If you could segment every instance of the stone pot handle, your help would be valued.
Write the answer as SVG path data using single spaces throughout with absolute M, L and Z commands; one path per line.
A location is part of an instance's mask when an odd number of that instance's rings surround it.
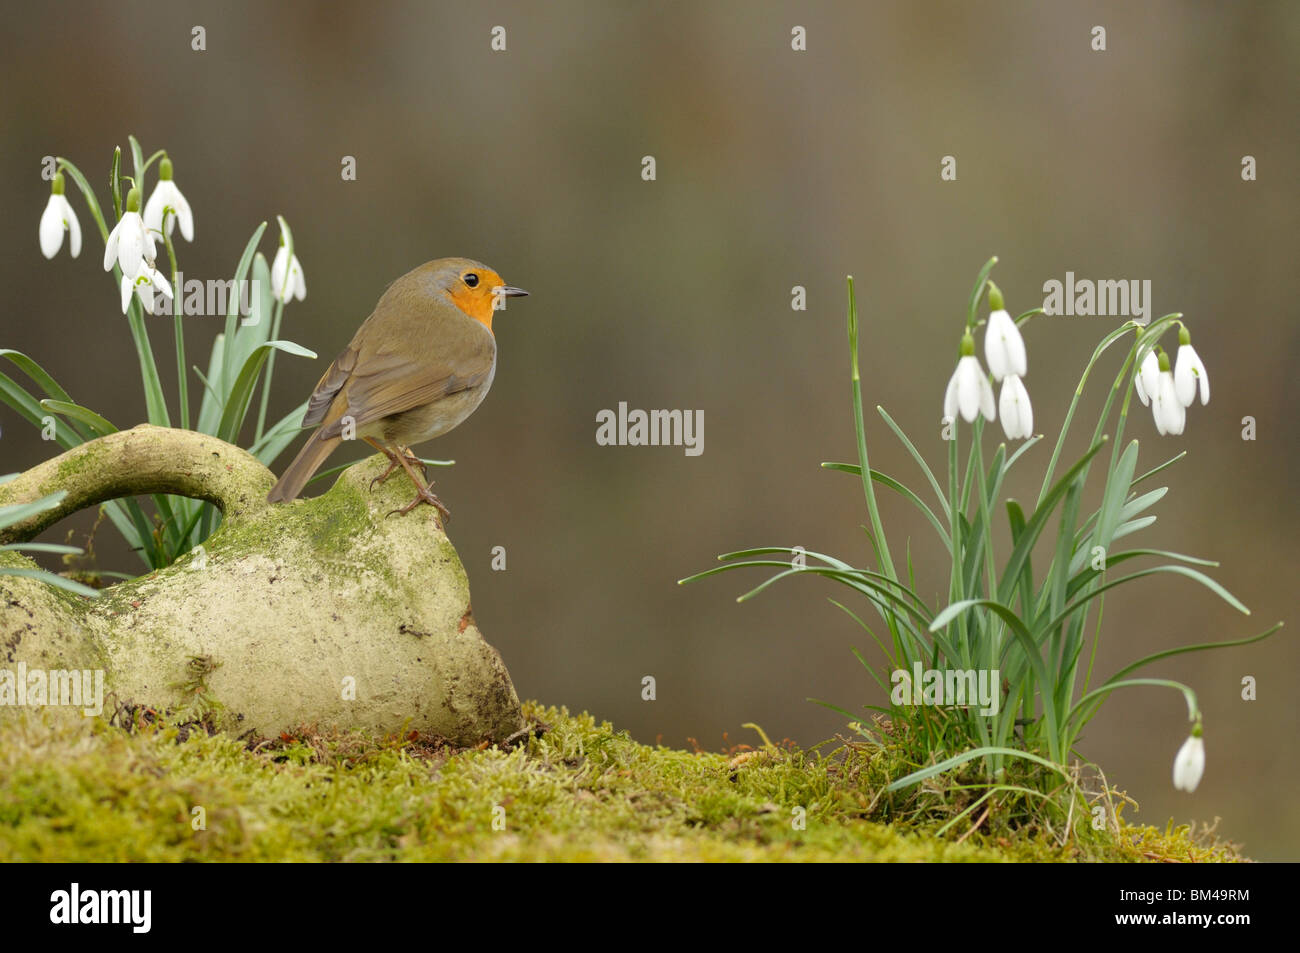
M 88 441 L 30 469 L 0 487 L 0 505 L 31 502 L 56 491 L 67 490 L 66 498 L 57 506 L 0 531 L 0 544 L 28 541 L 52 524 L 79 510 L 117 498 L 153 494 L 169 494 L 205 500 L 217 506 L 228 521 L 248 517 L 269 508 L 266 497 L 275 479 L 272 473 L 247 451 L 206 434 L 145 424 Z

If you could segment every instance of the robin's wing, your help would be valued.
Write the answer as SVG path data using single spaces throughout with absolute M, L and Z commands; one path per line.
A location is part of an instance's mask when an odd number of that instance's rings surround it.
M 334 361 L 318 383 L 309 400 L 307 410 L 301 426 L 305 428 L 316 426 L 323 421 L 330 406 L 355 367 L 358 351 L 354 345 L 350 345 Z
M 335 362 L 339 371 L 347 370 L 326 401 L 325 408 L 346 383 L 346 408 L 322 429 L 322 436 L 331 437 L 342 431 L 342 417 L 350 416 L 358 427 L 374 421 L 429 404 L 439 399 L 480 385 L 490 376 L 495 358 L 495 342 L 492 334 L 478 322 L 466 318 L 438 340 L 398 338 L 406 343 L 405 353 L 362 350 L 345 363 Z M 316 390 L 320 393 L 334 383 L 335 368 L 331 368 Z

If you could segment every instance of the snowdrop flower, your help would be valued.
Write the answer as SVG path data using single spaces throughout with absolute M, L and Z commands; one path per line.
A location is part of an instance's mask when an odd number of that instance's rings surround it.
M 991 310 L 985 335 L 985 357 L 995 380 L 1000 381 L 1008 375 L 1025 376 L 1027 372 L 1027 362 L 1025 346 L 1021 334 L 1014 321 L 1005 309 L 1001 291 L 990 281 L 988 296 Z
M 1176 756 L 1173 768 L 1173 782 L 1176 789 L 1191 792 L 1197 787 L 1204 773 L 1205 761 L 1204 745 L 1201 735 L 1201 727 L 1198 723 L 1193 729 L 1192 733 L 1182 746 Z
M 104 259 L 104 270 L 111 270 L 115 261 L 121 268 L 124 276 L 134 279 L 140 274 L 146 263 L 151 267 L 156 257 L 156 248 L 152 234 L 147 230 L 139 212 L 140 202 L 140 192 L 137 186 L 128 192 L 126 210 L 108 237 Z
M 1159 360 L 1154 348 L 1147 355 L 1140 366 L 1138 374 L 1135 379 L 1135 385 L 1136 391 L 1143 405 L 1149 405 L 1151 397 L 1157 395 L 1159 380 Z
M 64 230 L 69 233 L 71 257 L 75 258 L 79 255 L 81 244 L 81 233 L 78 219 L 64 193 L 65 183 L 63 173 L 57 172 L 52 181 L 50 198 L 40 220 L 39 231 L 39 238 L 42 254 L 48 259 L 52 259 L 62 247 Z
M 170 301 L 174 297 L 169 283 L 154 267 L 146 266 L 136 278 L 129 278 L 124 274 L 121 283 L 121 301 L 123 315 L 127 312 L 133 291 L 140 299 L 146 314 L 154 314 L 154 293 L 155 289 Z
M 1171 434 L 1178 435 L 1183 433 L 1185 422 L 1185 407 L 1178 399 L 1176 385 L 1167 354 L 1161 349 L 1158 359 L 1158 382 L 1151 398 L 1151 405 L 1158 432 L 1162 435 Z
M 1008 439 L 1026 439 L 1032 436 L 1033 414 L 1028 393 L 1020 377 L 1014 374 L 1008 374 L 1003 380 L 999 404 L 999 412 L 1004 431 Z
M 1209 399 L 1209 388 L 1208 377 L 1202 362 L 1190 343 L 1190 334 L 1185 327 L 1180 325 L 1179 336 L 1180 345 L 1177 354 L 1174 375 L 1177 398 L 1184 407 L 1189 407 L 1193 404 L 1198 387 L 1202 405 L 1207 404 Z
M 167 218 L 167 236 L 171 235 L 177 222 L 179 222 L 182 236 L 188 241 L 193 242 L 194 230 L 192 212 L 189 204 L 173 181 L 173 164 L 169 158 L 163 157 L 160 163 L 159 180 L 145 207 L 143 219 L 146 226 L 152 232 L 161 234 L 165 210 L 169 208 L 175 213 Z
M 291 299 L 303 300 L 306 292 L 305 281 L 301 266 L 296 254 L 290 258 L 282 235 L 280 244 L 271 268 L 272 295 L 287 303 Z M 286 270 L 289 276 L 286 281 Z
M 955 420 L 958 411 L 968 423 L 973 421 L 981 412 L 986 419 L 992 421 L 995 417 L 995 411 L 993 390 L 983 369 L 974 353 L 975 349 L 973 336 L 968 331 L 962 339 L 960 357 L 956 368 L 947 386 L 944 401 L 944 419 Z

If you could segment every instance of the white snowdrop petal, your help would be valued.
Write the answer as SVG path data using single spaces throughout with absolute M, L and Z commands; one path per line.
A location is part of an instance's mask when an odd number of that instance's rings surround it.
M 1145 406 L 1157 395 L 1159 378 L 1159 359 L 1154 350 L 1147 354 L 1140 367 L 1136 382 L 1136 387 L 1139 397 Z
M 985 335 L 985 353 L 989 368 L 996 380 L 1000 381 L 1008 375 L 1024 376 L 1027 371 L 1027 360 L 1023 338 L 1010 315 L 1004 310 L 997 310 L 990 314 Z
M 82 243 L 82 236 L 79 221 L 70 203 L 64 197 L 63 206 L 70 239 L 70 249 L 73 259 L 79 256 Z
M 1191 792 L 1198 786 L 1204 774 L 1205 758 L 1203 738 L 1192 736 L 1187 739 L 1176 754 L 1173 770 L 1173 782 L 1176 789 Z
M 955 369 L 946 387 L 943 405 L 943 415 L 945 419 L 955 421 L 958 413 L 958 395 L 959 369 Z
M 149 277 L 154 287 L 169 299 L 173 298 L 173 294 L 172 289 L 169 283 L 159 270 L 155 268 L 150 271 Z
M 1018 375 L 1009 375 L 1003 382 L 999 404 L 999 412 L 1007 439 L 1026 439 L 1032 434 L 1032 411 L 1027 391 Z
M 122 229 L 122 223 L 120 220 L 110 233 L 106 243 L 103 265 L 105 271 L 111 271 L 114 263 L 117 260 Z
M 164 210 L 166 203 L 164 183 L 160 181 L 146 203 L 143 214 L 143 220 L 146 227 L 152 230 L 161 230 Z
M 52 259 L 57 253 L 62 244 L 64 227 L 60 208 L 57 200 L 59 196 L 51 195 L 41 216 L 39 226 L 39 241 L 42 254 L 48 259 Z
M 174 188 L 174 204 L 181 233 L 187 242 L 192 242 L 194 238 L 194 227 L 192 211 L 188 202 L 178 188 Z
M 980 403 L 979 410 L 988 421 L 992 421 L 996 418 L 995 398 L 992 387 L 982 370 L 977 364 Z
M 979 384 L 981 373 L 977 360 L 972 356 L 965 356 L 960 359 L 958 370 L 959 375 L 958 386 L 958 404 L 961 415 L 968 423 L 972 423 L 980 411 L 982 400 Z
M 1163 424 L 1162 432 L 1177 435 L 1183 433 L 1185 421 L 1185 409 L 1179 400 L 1172 372 L 1161 371 L 1157 396 L 1157 425 Z
M 271 268 L 271 283 L 273 296 L 281 300 L 286 300 L 284 289 L 286 273 L 288 262 L 285 248 L 282 244 L 278 249 Z

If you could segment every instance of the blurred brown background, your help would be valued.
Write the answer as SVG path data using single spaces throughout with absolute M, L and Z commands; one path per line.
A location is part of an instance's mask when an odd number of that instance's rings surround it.
M 860 484 L 817 464 L 854 458 L 847 372 L 844 275 L 855 274 L 864 311 L 865 400 L 885 405 L 938 467 L 940 408 L 972 279 L 990 254 L 1013 314 L 1039 304 L 1048 278 L 1150 278 L 1156 314 L 1185 311 L 1213 384 L 1213 402 L 1191 410 L 1185 437 L 1160 439 L 1142 407 L 1127 431 L 1142 440 L 1142 471 L 1186 447 L 1143 544 L 1221 559 L 1215 575 L 1255 611 L 1246 620 L 1189 581 L 1169 577 L 1108 599 L 1099 673 L 1163 646 L 1249 635 L 1284 617 L 1291 627 L 1262 645 L 1171 660 L 1143 673 L 1185 679 L 1199 692 L 1206 719 L 1208 774 L 1193 796 L 1172 790 L 1171 761 L 1187 732 L 1182 698 L 1161 688 L 1117 693 L 1090 726 L 1080 748 L 1136 799 L 1147 823 L 1224 817 L 1220 829 L 1260 859 L 1300 858 L 1296 613 L 1295 384 L 1300 345 L 1295 301 L 1300 7 L 1290 3 L 1145 3 L 623 4 L 547 3 L 10 5 L 0 51 L 4 231 L 0 231 L 1 345 L 32 354 L 84 402 L 124 427 L 145 419 L 135 357 L 89 214 L 68 183 L 86 238 L 79 260 L 40 258 L 36 226 L 48 192 L 39 164 L 50 153 L 77 162 L 105 200 L 110 152 L 134 132 L 148 153 L 166 146 L 196 217 L 197 243 L 177 248 L 187 276 L 228 277 L 252 229 L 283 214 L 293 226 L 309 295 L 287 309 L 283 336 L 319 351 L 320 361 L 279 358 L 274 418 L 299 403 L 392 278 L 435 256 L 477 256 L 534 294 L 497 319 L 501 363 L 492 395 L 467 425 L 422 450 L 458 463 L 438 475 L 483 631 L 502 652 L 521 695 L 596 713 L 647 741 L 754 742 L 745 721 L 809 745 L 842 729 L 842 718 L 804 700 L 816 696 L 850 708 L 883 698 L 849 653 L 868 639 L 824 599 L 834 587 L 794 579 L 739 607 L 733 598 L 762 577 L 734 575 L 679 588 L 674 582 L 734 548 L 794 544 L 867 563 Z M 1086 356 L 1115 319 L 1040 318 L 1026 332 L 1037 431 L 1055 434 Z M 632 407 L 703 409 L 705 450 L 597 447 L 594 414 L 621 401 Z M 906 505 L 883 501 L 896 553 L 910 536 L 926 593 L 946 585 L 940 550 Z M 22 420 L 0 407 L 0 472 L 27 468 L 52 452 Z M 872 464 L 923 489 L 923 480 L 882 422 L 868 411 Z M 1030 453 L 1008 492 L 1029 497 L 1050 453 L 1050 440 Z M 149 323 L 168 393 L 175 394 L 170 320 Z M 186 332 L 191 362 L 204 361 L 219 320 L 193 317 Z M 104 531 L 99 549 L 112 568 L 139 568 Z M 1240 701 L 1242 676 L 1259 678 L 1259 701 Z M 1257 157 L 1259 182 L 1241 181 L 1241 156 Z M 940 182 L 940 158 L 957 157 L 958 181 Z M 791 286 L 808 288 L 808 311 L 790 310 Z M 490 51 L 490 28 L 506 26 L 508 51 Z M 357 157 L 357 182 L 340 181 L 342 156 Z M 494 545 L 507 547 L 508 571 L 489 570 Z M 790 50 L 793 25 L 807 27 L 807 52 Z M 1107 52 L 1090 50 L 1092 26 L 1107 28 Z M 640 700 L 645 674 L 658 679 L 658 701 Z M 206 27 L 207 52 L 191 51 L 192 26 Z M 1257 441 L 1240 439 L 1242 416 L 1258 419 Z M 658 181 L 640 179 L 645 154 L 656 156 Z

